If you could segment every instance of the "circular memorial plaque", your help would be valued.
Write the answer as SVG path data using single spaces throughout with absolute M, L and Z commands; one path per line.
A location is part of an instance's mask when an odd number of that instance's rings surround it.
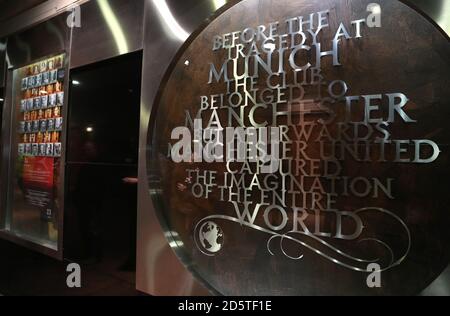
M 316 1 L 304 0 L 243 0 L 230 5 L 189 39 L 166 74 L 151 117 L 149 136 L 148 170 L 152 195 L 162 224 L 181 259 L 195 275 L 217 293 L 231 295 L 380 295 L 418 294 L 440 274 L 449 262 L 450 138 L 450 46 L 448 38 L 422 15 L 399 1 L 339 0 Z

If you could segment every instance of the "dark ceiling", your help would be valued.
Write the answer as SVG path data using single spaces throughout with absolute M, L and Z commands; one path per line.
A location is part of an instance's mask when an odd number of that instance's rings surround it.
M 17 15 L 38 5 L 47 1 L 48 0 L 14 0 L 16 1 L 8 0 L 0 0 L 0 22 L 3 22 Z

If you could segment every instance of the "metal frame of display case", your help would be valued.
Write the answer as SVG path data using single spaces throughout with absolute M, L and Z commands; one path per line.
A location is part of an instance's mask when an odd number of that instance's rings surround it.
M 64 103 L 62 107 L 63 127 L 60 138 L 63 148 L 60 159 L 61 159 L 60 170 L 60 180 L 57 187 L 58 197 L 60 201 L 57 222 L 58 239 L 57 240 L 57 249 L 51 248 L 29 238 L 16 234 L 12 231 L 7 231 L 0 226 L 0 238 L 4 239 L 29 249 L 46 255 L 59 260 L 63 260 L 64 221 L 65 175 L 66 148 L 67 140 L 67 126 L 66 121 L 68 113 L 68 102 L 70 70 L 70 50 L 64 51 L 55 51 L 53 54 L 36 58 L 32 61 L 17 65 L 13 68 L 7 70 L 6 79 L 5 96 L 2 129 L 3 148 L 2 157 L 2 167 L 0 181 L 0 224 L 5 223 L 7 214 L 10 211 L 12 194 L 11 190 L 12 186 L 14 162 L 11 158 L 13 157 L 12 147 L 14 131 L 12 127 L 13 123 L 14 108 L 13 99 L 13 75 L 16 70 L 43 59 L 49 58 L 56 55 L 65 54 L 64 63 L 63 67 L 65 72 L 64 81 Z M 70 49 L 71 35 L 70 33 L 69 44 Z

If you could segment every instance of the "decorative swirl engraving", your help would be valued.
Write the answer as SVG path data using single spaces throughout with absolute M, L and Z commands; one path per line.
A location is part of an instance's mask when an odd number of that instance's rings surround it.
M 224 215 L 211 215 L 200 220 L 196 225 L 194 230 L 195 236 L 199 236 L 199 230 L 207 221 L 218 220 L 223 220 L 237 223 L 255 230 L 271 235 L 267 242 L 267 250 L 271 255 L 275 255 L 273 248 L 273 241 L 279 239 L 278 245 L 283 255 L 292 260 L 300 260 L 304 258 L 304 254 L 302 253 L 296 256 L 289 254 L 286 248 L 286 242 L 292 242 L 300 246 L 307 249 L 329 261 L 351 270 L 359 272 L 367 272 L 367 266 L 372 263 L 380 263 L 381 258 L 361 258 L 352 255 L 334 246 L 320 237 L 316 236 L 312 234 L 299 231 L 290 231 L 286 233 L 280 233 L 239 219 L 235 217 Z M 404 252 L 396 256 L 390 245 L 383 241 L 376 238 L 363 238 L 356 243 L 376 243 L 380 245 L 387 251 L 389 258 L 388 263 L 381 266 L 379 272 L 383 272 L 401 264 L 405 260 L 409 253 L 411 246 L 411 234 L 407 226 L 400 217 L 385 209 L 371 207 L 367 207 L 356 210 L 354 214 L 373 212 L 377 212 L 391 217 L 396 221 L 401 224 L 405 231 L 407 240 L 407 246 Z M 208 256 L 213 256 L 216 254 L 204 250 L 204 243 L 199 243 L 199 238 L 194 238 L 198 249 L 204 254 Z M 323 246 L 323 249 L 313 245 L 313 243 Z

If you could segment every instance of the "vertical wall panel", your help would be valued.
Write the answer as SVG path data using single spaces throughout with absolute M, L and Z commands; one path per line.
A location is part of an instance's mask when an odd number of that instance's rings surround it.
M 80 10 L 81 16 L 81 23 L 80 27 L 75 27 L 73 33 L 72 53 L 71 66 L 73 68 L 103 60 L 139 50 L 142 49 L 144 0 L 114 0 L 102 1 L 92 0 L 82 5 Z
M 154 100 L 163 76 L 176 53 L 183 43 L 183 34 L 173 32 L 170 23 L 174 17 L 180 27 L 188 34 L 196 30 L 215 10 L 214 1 L 200 0 L 166 1 L 171 16 L 163 15 L 155 5 L 156 0 L 147 0 L 145 9 L 144 34 L 144 54 L 141 115 L 140 149 L 139 158 L 138 219 L 137 289 L 153 295 L 200 295 L 209 293 L 203 286 L 199 284 L 178 259 L 167 241 L 156 215 L 149 192 L 146 157 L 147 153 L 147 133 L 149 120 Z

